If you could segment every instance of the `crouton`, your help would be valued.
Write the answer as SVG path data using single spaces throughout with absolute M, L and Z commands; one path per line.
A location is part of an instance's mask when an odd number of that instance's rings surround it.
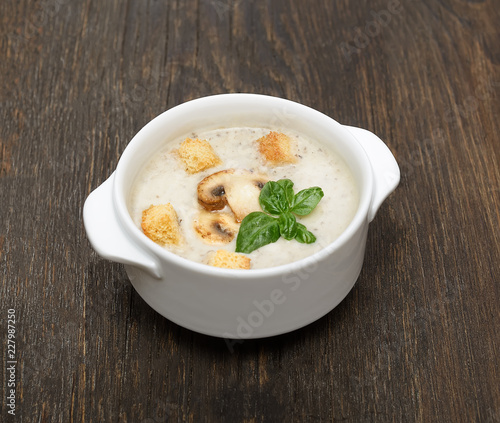
M 209 265 L 222 268 L 233 269 L 250 269 L 250 261 L 252 260 L 245 256 L 240 254 L 234 253 L 224 250 L 219 250 L 214 254 L 210 256 L 208 263 Z
M 186 140 L 182 142 L 177 152 L 179 157 L 183 163 L 186 171 L 192 174 L 197 173 L 204 170 L 221 164 L 221 160 L 214 151 L 211 145 L 205 140 L 186 138 Z
M 171 204 L 167 203 L 168 204 L 157 205 L 153 205 L 142 212 L 142 228 L 146 236 L 148 237 L 158 244 L 163 246 L 168 245 L 179 245 L 182 241 L 182 237 L 178 217 L 176 212 Z
M 270 164 L 276 166 L 295 163 L 297 160 L 296 156 L 292 153 L 291 140 L 287 135 L 279 132 L 271 131 L 266 136 L 262 137 L 257 140 L 259 151 L 265 160 Z

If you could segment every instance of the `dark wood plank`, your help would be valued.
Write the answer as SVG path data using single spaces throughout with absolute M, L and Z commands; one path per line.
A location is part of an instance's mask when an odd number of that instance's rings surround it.
M 500 238 L 499 49 L 499 10 L 494 0 L 453 2 L 449 0 L 310 1 L 286 0 L 261 2 L 238 0 L 136 1 L 7 0 L 0 3 L 0 283 L 2 366 L 2 421 L 38 422 L 293 421 L 411 422 L 500 422 L 500 309 Z M 141 127 L 164 110 L 196 97 L 225 92 L 254 92 L 280 96 L 309 105 L 346 124 L 363 127 L 378 134 L 394 152 L 403 171 L 400 187 L 384 204 L 370 227 L 365 264 L 355 288 L 334 311 L 306 328 L 274 338 L 244 342 L 231 352 L 224 341 L 184 330 L 155 313 L 132 288 L 121 265 L 102 260 L 90 248 L 82 226 L 82 207 L 87 195 L 112 173 L 126 144 Z M 16 418 L 7 414 L 7 310 L 15 308 L 17 316 Z

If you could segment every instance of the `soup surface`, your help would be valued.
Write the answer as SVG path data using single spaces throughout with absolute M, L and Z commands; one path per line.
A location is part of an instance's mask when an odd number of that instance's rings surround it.
M 197 262 L 206 263 L 208 255 L 219 249 L 235 252 L 236 236 L 231 242 L 224 245 L 210 245 L 204 242 L 193 228 L 193 223 L 202 207 L 198 204 L 197 187 L 201 180 L 216 172 L 227 169 L 243 169 L 266 175 L 269 180 L 289 179 L 293 181 L 295 194 L 302 189 L 318 186 L 322 189 L 325 195 L 313 211 L 307 216 L 297 217 L 297 221 L 305 225 L 317 238 L 316 242 L 309 244 L 303 244 L 296 241 L 280 238 L 277 242 L 266 245 L 246 255 L 251 259 L 251 269 L 272 267 L 296 261 L 313 254 L 334 241 L 346 228 L 353 218 L 358 206 L 359 197 L 352 173 L 345 163 L 335 152 L 300 134 L 279 129 L 290 137 L 293 150 L 297 158 L 296 163 L 273 166 L 264 161 L 256 145 L 256 140 L 270 133 L 270 128 L 244 127 L 201 130 L 167 142 L 164 147 L 142 170 L 134 183 L 129 200 L 129 211 L 136 225 L 141 229 L 142 211 L 153 205 L 171 203 L 177 213 L 184 242 L 179 246 L 163 247 L 178 255 Z M 186 137 L 203 139 L 208 141 L 221 160 L 221 164 L 194 174 L 187 173 L 176 152 Z M 225 211 L 232 211 L 226 206 Z

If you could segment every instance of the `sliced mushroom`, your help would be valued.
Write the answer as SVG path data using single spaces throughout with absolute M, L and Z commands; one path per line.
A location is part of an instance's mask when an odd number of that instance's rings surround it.
M 228 170 L 220 171 L 206 177 L 198 185 L 198 198 L 199 204 L 209 211 L 222 209 L 228 204 L 235 216 L 237 222 L 241 222 L 245 216 L 251 212 L 261 210 L 259 200 L 260 191 L 268 180 L 265 176 L 247 170 L 229 169 Z
M 211 212 L 202 210 L 198 216 L 194 221 L 194 228 L 197 233 L 205 243 L 213 245 L 221 245 L 226 244 L 232 241 L 238 232 L 239 226 L 231 213 Z

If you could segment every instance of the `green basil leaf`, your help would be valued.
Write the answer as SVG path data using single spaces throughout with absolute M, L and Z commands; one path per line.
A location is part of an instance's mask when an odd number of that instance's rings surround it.
M 236 252 L 247 253 L 247 254 L 263 246 L 277 241 L 280 236 L 280 229 L 278 219 L 272 217 L 262 212 L 252 212 L 245 217 L 241 223 L 236 242 Z
M 295 240 L 301 243 L 310 244 L 315 242 L 316 238 L 314 234 L 313 234 L 309 231 L 307 229 L 303 224 L 297 223 L 297 228 L 295 238 Z
M 285 194 L 289 207 L 292 207 L 293 201 L 295 196 L 294 193 L 293 187 L 294 183 L 291 180 L 287 179 L 282 179 L 277 181 L 278 184 L 282 186 L 285 192 Z
M 294 239 L 296 235 L 297 231 L 297 224 L 295 216 L 289 212 L 285 212 L 279 216 L 278 221 L 281 235 L 284 239 L 289 240 Z
M 317 205 L 321 199 L 324 195 L 322 189 L 318 187 L 314 187 L 305 189 L 296 194 L 294 198 L 293 205 L 290 211 L 300 216 L 304 216 L 310 213 Z
M 274 181 L 268 181 L 263 187 L 259 196 L 259 202 L 263 211 L 269 214 L 274 215 L 279 215 L 289 209 L 288 203 L 286 198 L 286 194 L 284 189 L 281 185 Z

